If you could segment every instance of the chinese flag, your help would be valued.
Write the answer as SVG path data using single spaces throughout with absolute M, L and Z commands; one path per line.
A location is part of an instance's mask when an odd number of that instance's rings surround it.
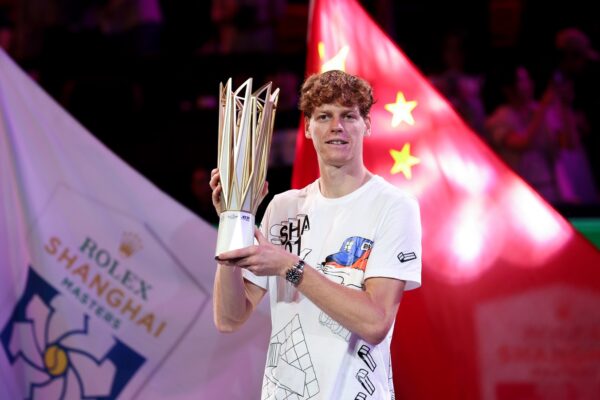
M 600 396 L 600 252 L 516 175 L 472 132 L 401 51 L 375 24 L 357 2 L 352 0 L 316 0 L 311 5 L 307 62 L 307 74 L 338 68 L 362 76 L 373 85 L 376 99 L 372 112 L 372 135 L 365 139 L 365 163 L 370 170 L 419 197 L 423 226 L 423 287 L 405 296 L 397 318 L 392 349 L 396 399 L 529 399 L 556 398 L 589 399 Z M 319 174 L 312 142 L 305 140 L 302 126 L 298 132 L 296 164 L 292 186 L 301 187 L 313 181 Z

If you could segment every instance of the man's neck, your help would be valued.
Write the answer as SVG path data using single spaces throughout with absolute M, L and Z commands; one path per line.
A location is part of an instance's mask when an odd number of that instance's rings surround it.
M 328 166 L 324 168 L 320 168 L 320 180 L 319 178 L 320 191 L 323 196 L 327 198 L 338 198 L 353 192 L 367 182 L 373 175 L 364 165 L 351 168 L 349 166 L 337 167 Z

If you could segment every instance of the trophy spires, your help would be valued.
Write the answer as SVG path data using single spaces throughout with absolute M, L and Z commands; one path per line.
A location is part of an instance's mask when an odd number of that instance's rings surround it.
M 222 192 L 221 197 L 225 211 L 243 211 L 255 214 L 259 205 L 261 191 L 265 181 L 276 108 L 279 94 L 279 88 L 272 92 L 272 82 L 268 83 L 259 88 L 256 92 L 252 93 L 252 78 L 248 79 L 234 92 L 232 88 L 232 78 L 224 85 L 220 82 L 220 100 L 218 154 L 218 167 L 220 171 Z

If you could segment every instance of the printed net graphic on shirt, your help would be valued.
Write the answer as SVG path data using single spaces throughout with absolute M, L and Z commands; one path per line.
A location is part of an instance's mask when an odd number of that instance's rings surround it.
M 319 393 L 319 386 L 298 314 L 296 314 L 290 322 L 271 338 L 267 358 L 267 362 L 263 384 L 263 400 L 269 399 L 284 400 L 300 400 L 309 399 Z

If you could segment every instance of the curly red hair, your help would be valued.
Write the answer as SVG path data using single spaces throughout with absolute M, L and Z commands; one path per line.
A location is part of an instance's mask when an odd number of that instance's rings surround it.
M 309 76 L 305 81 L 301 89 L 299 108 L 307 117 L 310 117 L 316 108 L 324 104 L 332 104 L 336 103 L 349 107 L 358 106 L 360 113 L 363 118 L 367 117 L 374 102 L 372 88 L 370 84 L 360 77 L 349 74 L 339 70 L 334 70 Z

